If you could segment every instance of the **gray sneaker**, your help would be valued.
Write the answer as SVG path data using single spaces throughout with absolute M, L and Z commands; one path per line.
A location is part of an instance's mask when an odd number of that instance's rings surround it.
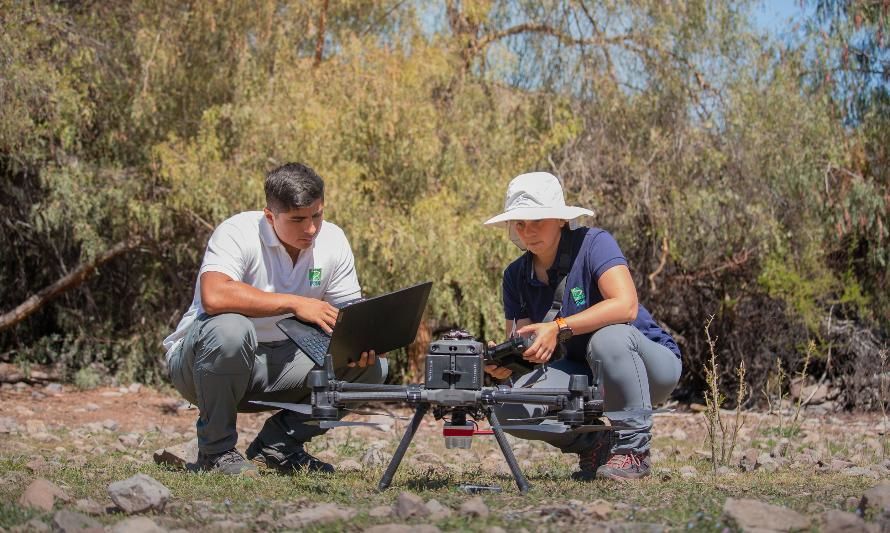
M 613 454 L 605 464 L 597 469 L 596 476 L 599 479 L 630 480 L 641 479 L 650 475 L 651 470 L 650 453 L 647 451 L 643 453 L 619 454 Z
M 258 472 L 256 467 L 244 458 L 235 448 L 218 454 L 205 454 L 199 450 L 196 466 L 198 470 L 217 472 L 230 475 L 244 475 L 250 477 L 256 476 Z
M 265 464 L 267 468 L 272 468 L 283 474 L 292 474 L 296 471 L 303 470 L 324 473 L 334 473 L 333 465 L 319 460 L 307 452 L 302 443 L 291 444 L 280 450 L 276 448 L 267 446 L 257 437 L 247 449 L 247 458 Z

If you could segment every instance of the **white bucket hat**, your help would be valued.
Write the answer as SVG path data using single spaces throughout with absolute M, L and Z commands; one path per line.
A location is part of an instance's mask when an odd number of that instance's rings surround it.
M 566 205 L 562 186 L 560 180 L 555 176 L 546 172 L 534 172 L 520 175 L 511 180 L 507 190 L 504 207 L 504 212 L 487 220 L 484 225 L 495 225 L 508 227 L 509 235 L 512 242 L 524 250 L 524 248 L 510 221 L 523 220 L 560 219 L 569 222 L 570 228 L 574 229 L 577 225 L 576 219 L 582 216 L 591 216 L 595 213 L 591 210 L 579 207 Z

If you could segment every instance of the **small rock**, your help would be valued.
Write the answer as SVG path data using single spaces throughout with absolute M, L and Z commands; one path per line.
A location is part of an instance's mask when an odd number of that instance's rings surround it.
M 108 430 L 111 431 L 116 431 L 119 427 L 119 423 L 116 421 L 112 419 L 107 419 L 100 423 L 101 424 L 103 428 Z
M 869 511 L 879 512 L 886 511 L 890 511 L 890 482 L 884 482 L 867 490 L 863 495 L 859 504 L 859 508 L 862 513 Z
M 44 394 L 51 395 L 58 395 L 63 393 L 63 386 L 58 383 L 50 383 L 45 386 L 43 390 Z
M 372 468 L 384 466 L 390 462 L 392 455 L 375 446 L 371 446 L 364 454 L 361 462 L 367 467 Z
M 829 468 L 830 470 L 835 472 L 839 471 L 855 466 L 854 462 L 838 459 L 832 459 Z
M 489 515 L 489 509 L 480 496 L 477 496 L 464 502 L 460 505 L 459 512 L 462 515 L 467 516 L 484 518 Z
M 420 452 L 412 456 L 413 460 L 421 464 L 433 464 L 438 465 L 444 463 L 441 455 L 435 453 L 429 452 Z M 494 458 L 498 461 L 503 462 L 503 456 L 499 453 L 494 455 Z
M 247 527 L 245 523 L 241 522 L 234 521 L 226 519 L 227 520 L 216 521 L 210 525 L 210 530 L 214 531 L 229 532 L 233 532 L 245 530 Z
M 671 438 L 675 440 L 681 441 L 685 441 L 689 438 L 686 432 L 679 428 L 676 428 L 671 434 Z
M 90 499 L 77 499 L 75 505 L 78 511 L 91 515 L 102 515 L 106 514 L 106 506 Z
M 40 420 L 36 419 L 30 419 L 25 422 L 26 432 L 32 435 L 40 433 L 47 433 L 47 428 L 44 422 Z
M 835 533 L 848 532 L 850 533 L 866 531 L 866 524 L 862 518 L 852 513 L 836 510 L 830 510 L 822 514 L 820 531 L 824 533 Z
M 108 486 L 108 493 L 115 504 L 128 514 L 142 512 L 148 510 L 155 510 L 159 511 L 163 509 L 170 497 L 170 492 L 165 486 L 148 475 L 140 473 L 127 479 L 113 483 Z
M 429 515 L 430 511 L 419 496 L 409 492 L 401 492 L 398 496 L 394 505 L 393 511 L 396 516 L 403 519 L 411 517 L 425 517 Z
M 679 472 L 682 478 L 688 479 L 695 478 L 698 473 L 694 466 L 687 465 L 680 468 Z
M 97 410 L 101 408 L 96 404 L 91 402 L 88 403 L 83 407 L 88 411 L 92 412 Z
M 717 468 L 717 474 L 723 476 L 732 476 L 736 474 L 736 471 L 729 467 L 724 465 Z
M 369 512 L 369 516 L 376 518 L 388 517 L 392 515 L 393 509 L 391 506 L 385 505 L 372 507 Z
M 790 443 L 789 438 L 782 438 L 773 448 L 770 454 L 773 458 L 785 457 L 787 453 Z
M 192 440 L 173 446 L 160 449 L 154 452 L 153 457 L 156 464 L 165 464 L 177 468 L 185 469 L 188 464 L 193 464 L 197 462 L 198 450 L 198 442 L 196 437 Z
M 160 526 L 148 517 L 141 516 L 128 518 L 117 523 L 110 529 L 110 533 L 167 533 L 166 529 Z
M 364 533 L 439 533 L 442 531 L 437 527 L 429 524 L 415 525 L 399 524 L 392 523 L 380 525 L 372 526 L 364 530 Z
M 129 433 L 119 436 L 118 441 L 126 448 L 138 448 L 141 438 L 141 436 L 137 433 Z
M 52 510 L 56 498 L 66 502 L 70 500 L 67 494 L 59 487 L 53 483 L 45 479 L 35 479 L 27 488 L 18 501 L 22 506 L 36 508 L 48 512 Z
M 425 504 L 429 512 L 429 516 L 432 521 L 436 521 L 451 517 L 453 513 L 452 509 L 443 505 L 435 499 L 431 499 Z
M 758 459 L 760 455 L 759 451 L 753 448 L 746 450 L 740 460 L 739 465 L 744 471 L 749 472 L 753 471 L 759 466 Z
M 37 518 L 33 518 L 27 522 L 14 527 L 9 530 L 13 533 L 48 533 L 52 531 L 51 527 Z
M 609 501 L 598 499 L 585 506 L 584 507 L 586 515 L 590 518 L 596 520 L 606 520 L 613 510 L 613 506 Z
M 362 470 L 362 465 L 358 461 L 351 459 L 347 459 L 340 462 L 337 466 L 337 470 L 343 472 L 351 472 L 358 471 Z
M 14 419 L 10 417 L 0 417 L 0 433 L 17 433 L 19 429 L 18 425 Z
M 336 521 L 344 521 L 349 520 L 356 514 L 356 510 L 341 508 L 333 504 L 321 504 L 314 507 L 304 509 L 285 515 L 281 520 L 279 524 L 286 528 L 298 529 L 304 528 L 312 524 L 324 524 Z
M 57 511 L 53 517 L 53 529 L 58 532 L 67 533 L 103 533 L 104 529 L 100 523 L 89 517 L 79 513 L 62 509 L 64 510 Z
M 128 388 L 128 392 L 131 393 L 138 393 L 142 389 L 142 385 L 139 383 L 132 383 Z
M 48 466 L 46 459 L 42 456 L 35 456 L 32 460 L 28 462 L 25 466 L 33 472 L 38 472 L 38 471 L 46 469 Z
M 724 504 L 723 511 L 726 516 L 735 521 L 739 528 L 746 531 L 759 529 L 785 531 L 809 528 L 809 520 L 804 516 L 790 509 L 761 502 L 756 500 L 728 498 Z
M 853 467 L 842 471 L 842 475 L 853 476 L 857 476 L 870 478 L 875 479 L 879 479 L 880 475 L 879 473 L 870 469 L 862 467 Z

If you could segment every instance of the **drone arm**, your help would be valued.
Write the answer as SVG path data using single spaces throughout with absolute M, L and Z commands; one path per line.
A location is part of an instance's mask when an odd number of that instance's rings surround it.
M 520 404 L 529 403 L 559 407 L 563 407 L 566 403 L 566 397 L 561 395 L 532 394 L 528 393 L 516 393 L 500 391 L 495 391 L 493 395 L 494 403 L 503 404 Z
M 408 396 L 407 392 L 404 388 L 400 391 L 384 391 L 376 392 L 372 391 L 366 392 L 335 392 L 332 403 L 336 405 L 343 403 L 378 402 L 387 402 L 408 401 Z
M 406 385 L 383 384 L 363 383 L 352 383 L 341 381 L 336 381 L 331 383 L 331 389 L 333 390 L 345 392 L 399 392 L 404 395 L 406 390 Z

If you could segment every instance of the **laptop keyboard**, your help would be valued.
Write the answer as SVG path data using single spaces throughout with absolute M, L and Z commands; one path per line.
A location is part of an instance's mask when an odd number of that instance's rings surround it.
M 330 343 L 331 337 L 324 333 L 319 331 L 305 333 L 298 337 L 297 342 L 298 346 L 314 361 L 320 366 L 323 366 L 323 361 Z

